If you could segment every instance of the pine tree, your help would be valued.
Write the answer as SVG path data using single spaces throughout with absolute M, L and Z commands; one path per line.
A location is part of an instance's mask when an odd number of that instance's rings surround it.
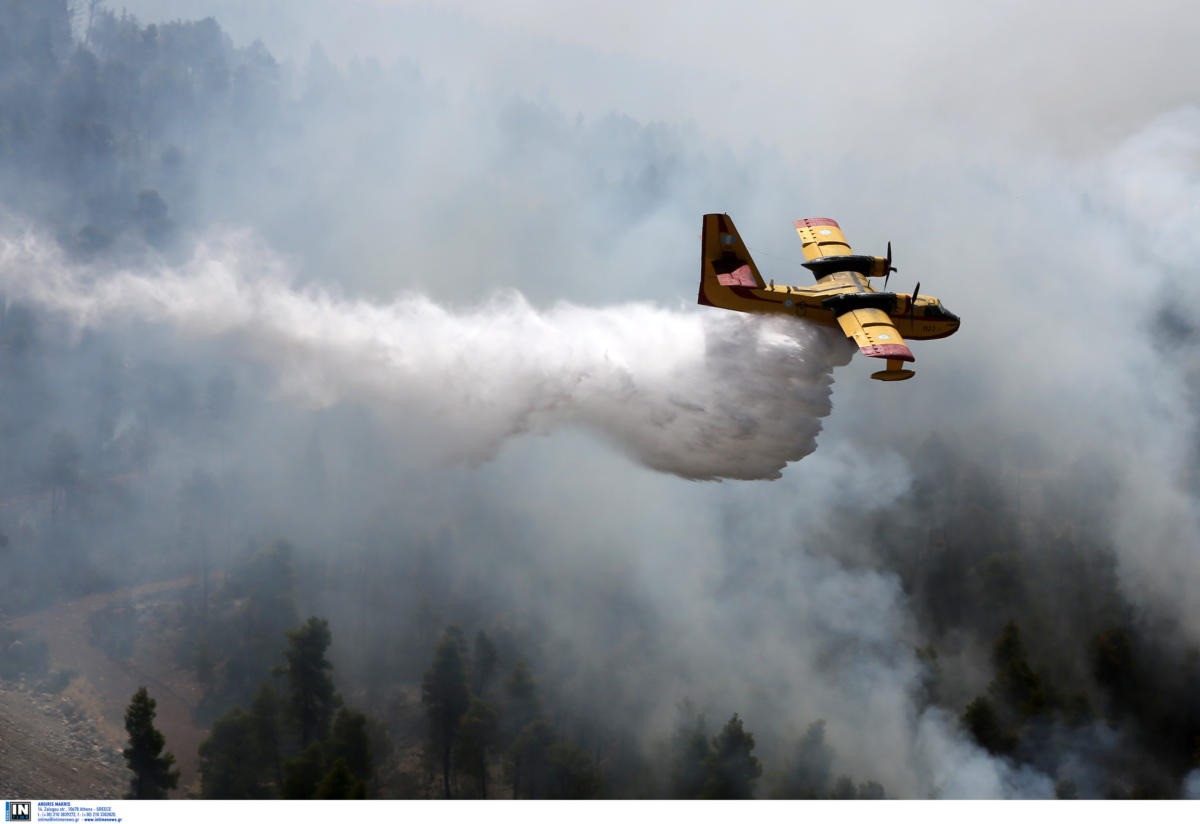
M 440 761 L 445 797 L 451 796 L 450 779 L 452 753 L 461 718 L 469 704 L 469 695 L 463 651 L 464 641 L 461 629 L 452 625 L 446 629 L 436 648 L 432 668 L 425 673 L 422 685 L 422 700 L 429 722 L 429 746 L 431 754 Z
M 994 755 L 1006 754 L 1014 750 L 1018 742 L 1017 736 L 1003 725 L 991 701 L 985 696 L 979 696 L 970 702 L 960 717 L 961 724 L 969 731 L 976 742 Z
M 702 796 L 714 799 L 747 799 L 753 797 L 754 784 L 763 771 L 759 760 L 751 754 L 755 744 L 753 735 L 744 731 L 742 721 L 736 712 L 717 737 L 713 739 L 713 750 L 706 761 L 707 778 Z
M 338 712 L 333 722 L 331 734 L 325 745 L 326 759 L 335 764 L 339 761 L 343 762 L 353 776 L 365 783 L 372 777 L 373 768 L 370 736 L 368 732 L 368 718 L 364 713 L 356 709 L 343 707 Z
M 282 669 L 288 685 L 288 713 L 299 735 L 300 745 L 304 747 L 325 737 L 335 710 L 341 703 L 330 674 L 332 667 L 325 654 L 332 640 L 327 620 L 313 616 L 299 628 L 287 631 L 288 648 L 285 652 L 286 664 Z
M 498 716 L 494 706 L 477 697 L 473 697 L 461 719 L 456 747 L 457 760 L 463 773 L 476 779 L 480 798 L 487 798 L 489 756 L 496 745 L 498 732 Z
M 676 729 L 671 742 L 671 756 L 669 770 L 669 796 L 678 799 L 699 799 L 706 780 L 705 766 L 711 752 L 711 748 L 704 716 L 697 712 L 690 701 L 685 700 L 677 709 Z
M 594 799 L 599 797 L 604 785 L 603 775 L 595 758 L 576 744 L 560 740 L 551 746 L 549 753 L 550 769 L 550 797 L 558 799 Z
M 201 785 L 201 796 L 206 799 L 250 799 L 268 797 L 264 795 L 259 776 L 260 754 L 256 747 L 253 718 L 239 708 L 234 708 L 214 721 L 209 736 L 199 745 Z
M 331 768 L 320 781 L 313 797 L 317 799 L 350 800 L 360 800 L 366 798 L 366 782 L 354 775 L 344 759 L 338 758 L 334 762 Z
M 249 713 L 239 708 L 232 709 L 214 721 L 209 735 L 199 746 L 201 783 L 201 797 L 208 799 L 260 799 L 277 797 L 283 783 L 280 759 L 280 699 L 272 687 L 264 682 L 255 697 Z
M 509 753 L 508 767 L 514 798 L 545 798 L 549 789 L 551 766 L 550 753 L 555 741 L 554 731 L 545 719 L 538 718 L 526 726 L 516 738 Z
M 146 687 L 142 685 L 134 695 L 125 713 L 125 727 L 129 735 L 129 746 L 124 749 L 123 754 L 130 770 L 134 773 L 127 798 L 134 799 L 165 799 L 167 790 L 176 788 L 180 774 L 179 770 L 172 769 L 176 758 L 170 753 L 161 754 L 165 744 L 165 737 L 154 725 L 156 701 L 149 697 Z
M 251 704 L 249 715 L 253 730 L 255 743 L 262 758 L 267 781 L 273 783 L 275 793 L 279 792 L 283 782 L 281 753 L 283 744 L 283 726 L 282 722 L 283 706 L 282 700 L 275 688 L 268 682 L 264 681 L 256 693 Z
M 1042 677 L 1036 673 L 1028 662 L 1018 627 L 1010 620 L 993 644 L 992 657 L 995 674 L 988 691 L 1004 706 L 1012 710 L 1022 722 L 1033 716 L 1047 712 L 1054 707 L 1054 698 Z
M 306 747 L 300 755 L 283 763 L 283 798 L 295 800 L 313 798 L 325 774 L 324 757 L 321 745 L 315 742 Z

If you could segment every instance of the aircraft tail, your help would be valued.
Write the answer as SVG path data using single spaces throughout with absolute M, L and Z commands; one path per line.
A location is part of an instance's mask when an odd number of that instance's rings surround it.
M 701 274 L 698 304 L 738 310 L 740 301 L 739 291 L 749 288 L 763 288 L 765 284 L 737 231 L 731 218 L 724 214 L 706 214 L 703 218 Z

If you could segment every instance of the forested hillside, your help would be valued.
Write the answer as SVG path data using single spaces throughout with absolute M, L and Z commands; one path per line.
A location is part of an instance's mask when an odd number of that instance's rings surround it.
M 274 344 L 251 333 L 223 338 L 128 312 L 109 324 L 72 320 L 72 307 L 14 295 L 17 281 L 53 286 L 71 276 L 97 286 L 138 271 L 164 287 L 144 302 L 166 304 L 179 277 L 212 261 L 195 250 L 218 249 L 263 281 L 286 264 L 297 293 L 370 316 L 385 271 L 454 305 L 538 266 L 531 298 L 551 300 L 573 254 L 601 261 L 574 277 L 577 301 L 611 299 L 613 287 L 657 278 L 650 262 L 695 255 L 658 241 L 676 205 L 773 186 L 771 151 L 736 152 L 683 126 L 584 116 L 532 96 L 483 94 L 463 102 L 412 66 L 334 65 L 317 46 L 303 68 L 279 63 L 263 43 L 234 44 L 215 19 L 147 24 L 95 2 L 0 0 L 0 590 L 0 687 L 57 697 L 99 675 L 49 656 L 45 638 L 21 618 L 87 598 L 180 578 L 190 582 L 159 603 L 120 598 L 89 614 L 87 644 L 131 672 L 145 649 L 167 649 L 195 692 L 176 696 L 205 739 L 184 758 L 167 728 L 165 747 L 199 776 L 172 794 L 214 798 L 891 798 L 982 793 L 1059 798 L 1179 798 L 1200 788 L 1200 649 L 1184 598 L 1152 597 L 1129 581 L 1129 537 L 1113 514 L 1123 470 L 1104 449 L 1060 459 L 1052 434 L 1004 431 L 967 420 L 916 420 L 884 447 L 838 453 L 829 440 L 777 482 L 697 484 L 625 462 L 610 433 L 594 438 L 568 427 L 547 437 L 436 452 L 422 422 L 399 407 L 324 396 L 301 348 L 286 351 L 287 381 L 255 353 Z M 1195 564 L 1195 475 L 1162 480 L 1182 527 L 1145 536 L 1146 550 Z M 480 391 L 465 412 L 485 441 L 505 400 Z M 486 148 L 461 160 L 460 105 L 486 136 Z M 370 340 L 341 368 L 383 369 L 389 352 Z M 383 191 L 415 204 L 385 232 L 378 213 Z M 477 351 L 522 355 L 522 341 L 482 335 Z M 997 783 L 959 783 L 954 765 L 982 764 Z M 1185 369 L 1157 376 L 1194 395 L 1197 377 Z M 760 424 L 734 405 L 714 410 L 754 433 Z M 512 430 L 542 436 L 548 428 L 531 414 Z M 1197 326 L 1183 305 L 1168 311 L 1179 330 Z M 318 343 L 325 328 L 288 303 Z M 268 263 L 246 250 L 276 248 Z M 214 236 L 253 238 L 225 247 Z M 863 476 L 886 480 L 863 493 Z

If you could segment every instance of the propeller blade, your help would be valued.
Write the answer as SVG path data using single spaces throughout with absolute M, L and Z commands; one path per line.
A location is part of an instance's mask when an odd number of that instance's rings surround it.
M 915 301 L 917 297 L 919 292 L 920 282 L 917 282 L 915 289 L 910 298 L 910 318 L 912 317 L 915 311 Z

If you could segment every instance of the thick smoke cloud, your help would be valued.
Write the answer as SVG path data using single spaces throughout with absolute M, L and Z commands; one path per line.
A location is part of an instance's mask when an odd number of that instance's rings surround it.
M 575 424 L 598 430 L 646 466 L 692 479 L 780 477 L 780 469 L 814 451 L 821 418 L 828 414 L 832 367 L 848 362 L 852 349 L 842 336 L 803 324 L 739 317 L 687 315 L 638 304 L 593 309 L 564 305 L 540 313 L 518 294 L 502 295 L 469 312 L 452 312 L 420 296 L 381 305 L 336 298 L 318 290 L 299 291 L 282 278 L 281 265 L 247 241 L 200 247 L 192 261 L 178 269 L 109 272 L 70 264 L 51 242 L 31 234 L 0 246 L 0 284 L 11 298 L 66 316 L 78 329 L 111 327 L 138 322 L 164 324 L 186 336 L 231 338 L 236 350 L 273 368 L 284 391 L 318 407 L 357 400 L 408 434 L 423 433 L 450 453 L 442 457 L 478 463 L 494 456 L 504 439 L 523 432 L 545 433 Z
M 1190 50 L 1118 47 L 1119 21 L 1084 14 L 1101 38 L 1065 39 L 1070 9 L 1032 31 L 1018 6 L 994 26 L 951 8 L 849 15 L 872 59 L 845 61 L 845 40 L 801 41 L 805 27 L 687 11 L 687 20 L 712 19 L 680 33 L 656 11 L 627 20 L 636 38 L 605 40 L 605 26 L 563 36 L 537 3 L 522 8 L 536 35 L 467 14 L 418 13 L 383 34 L 381 64 L 348 56 L 371 45 L 365 27 L 311 52 L 301 22 L 328 14 L 318 3 L 226 36 L 216 22 L 157 26 L 104 18 L 92 33 L 93 62 L 54 32 L 60 60 L 23 73 L 11 108 L 49 135 L 25 156 L 6 142 L 9 205 L 36 224 L 5 223 L 5 484 L 18 492 L 75 477 L 139 476 L 135 493 L 53 526 L 5 515 L 14 569 L 94 587 L 195 571 L 195 553 L 176 537 L 180 490 L 195 471 L 211 478 L 226 503 L 212 515 L 226 561 L 243 541 L 289 534 L 316 581 L 303 603 L 333 621 L 339 675 L 398 658 L 392 680 L 420 678 L 430 650 L 409 638 L 452 622 L 509 629 L 568 714 L 651 753 L 684 696 L 717 720 L 740 711 L 772 770 L 814 721 L 824 718 L 837 772 L 878 779 L 893 796 L 1050 797 L 1066 779 L 1083 795 L 1196 793 L 1188 741 L 1155 752 L 1145 730 L 1189 728 L 1188 655 L 1200 636 L 1196 588 L 1197 337 L 1187 269 L 1193 259 L 1197 120 L 1179 77 L 1129 62 Z M 867 381 L 870 364 L 846 360 L 840 340 L 692 308 L 700 213 L 731 212 L 762 269 L 782 282 L 799 270 L 792 217 L 835 216 L 859 252 L 896 242 L 901 284 L 941 296 L 965 323 L 952 340 L 916 345 L 918 379 L 895 387 Z M 987 752 L 958 718 L 994 676 L 989 647 L 1008 619 L 1020 624 L 1033 666 L 1082 691 L 1098 717 L 1115 698 L 1095 673 L 1094 641 L 1115 626 L 1138 640 L 1142 682 L 1178 715 L 1109 716 L 1072 726 L 1058 717 L 1030 731 L 1023 751 Z M 811 450 L 822 422 L 821 447 L 770 484 L 686 484 L 628 461 L 690 477 L 769 477 Z M 729 67 L 712 54 L 755 54 L 767 63 Z M 285 33 L 295 49 L 282 64 L 267 51 Z M 71 431 L 85 446 L 72 458 L 57 430 Z M 168 5 L 160 19 L 209 13 Z M 1119 74 L 1114 82 L 1081 82 L 1091 72 Z M 431 468 L 444 457 L 487 462 Z

